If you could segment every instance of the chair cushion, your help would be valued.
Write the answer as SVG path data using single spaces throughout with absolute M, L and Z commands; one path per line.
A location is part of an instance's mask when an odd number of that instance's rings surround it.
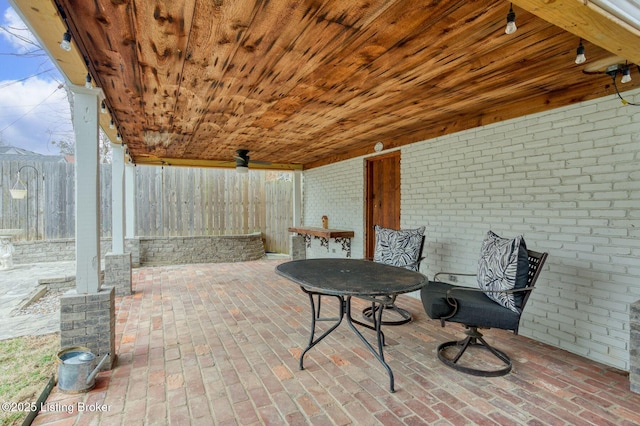
M 416 229 L 400 230 L 396 230 L 385 228 L 375 225 L 376 243 L 374 254 L 374 262 L 383 263 L 395 266 L 404 267 L 411 270 L 418 271 L 418 262 L 421 252 L 425 228 L 424 226 Z
M 518 236 L 512 239 L 502 238 L 489 230 L 483 242 L 478 267 L 477 280 L 479 288 L 484 290 L 501 291 L 526 287 L 528 275 L 528 256 L 523 236 Z M 494 293 L 486 292 L 487 296 L 501 305 L 519 314 L 524 295 L 521 293 L 517 295 L 504 293 Z
M 458 312 L 447 321 L 457 322 L 471 326 L 517 330 L 520 318 L 519 314 L 496 303 L 480 291 L 456 291 L 451 295 L 458 301 Z M 447 291 L 455 287 L 446 283 L 430 281 L 426 286 L 421 289 L 421 298 L 426 313 L 432 319 L 439 319 L 443 316 L 447 316 L 453 311 L 453 307 L 448 304 L 446 298 Z

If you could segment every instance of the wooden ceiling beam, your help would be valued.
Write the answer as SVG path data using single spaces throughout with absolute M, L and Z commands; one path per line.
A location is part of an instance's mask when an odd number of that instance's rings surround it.
M 207 160 L 199 159 L 173 158 L 150 156 L 137 156 L 135 160 L 136 165 L 168 166 L 187 167 L 212 168 L 236 168 L 235 161 L 221 160 Z M 271 163 L 250 163 L 248 167 L 252 170 L 279 170 L 284 171 L 299 170 L 303 170 L 303 165 L 299 164 Z
M 542 19 L 567 31 L 635 64 L 640 64 L 640 31 L 587 0 L 512 0 L 513 4 L 537 16 Z

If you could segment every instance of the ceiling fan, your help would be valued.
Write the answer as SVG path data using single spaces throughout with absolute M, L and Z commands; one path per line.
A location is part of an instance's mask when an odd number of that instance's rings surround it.
M 245 149 L 237 149 L 235 158 L 236 168 L 237 173 L 248 173 L 249 163 L 256 164 L 271 165 L 271 162 L 259 161 L 254 161 L 250 160 L 249 154 L 249 150 Z

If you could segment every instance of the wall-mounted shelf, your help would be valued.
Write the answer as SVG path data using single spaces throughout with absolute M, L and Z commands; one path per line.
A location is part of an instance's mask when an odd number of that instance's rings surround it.
M 331 238 L 353 238 L 354 234 L 354 231 L 332 229 L 328 229 L 317 227 L 288 227 L 289 232 L 294 232 L 300 234 L 313 236 L 317 237 L 330 239 Z
M 347 257 L 351 257 L 351 240 L 354 236 L 354 231 L 331 229 L 327 229 L 319 227 L 288 227 L 289 232 L 294 232 L 303 236 L 307 248 L 309 248 L 311 244 L 311 239 L 312 235 L 315 239 L 320 239 L 320 243 L 321 247 L 326 247 L 329 251 L 329 239 L 333 239 L 342 246 L 342 250 L 345 252 Z

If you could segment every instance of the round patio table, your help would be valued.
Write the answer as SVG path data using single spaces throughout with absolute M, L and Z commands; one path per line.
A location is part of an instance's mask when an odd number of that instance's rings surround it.
M 305 354 L 338 327 L 345 317 L 349 326 L 387 371 L 390 382 L 390 391 L 394 393 L 394 378 L 392 370 L 385 360 L 383 351 L 384 335 L 381 330 L 383 309 L 377 308 L 392 305 L 397 295 L 418 290 L 427 284 L 427 277 L 417 272 L 393 266 L 365 260 L 349 259 L 322 258 L 291 261 L 278 265 L 275 269 L 278 274 L 298 284 L 309 297 L 312 313 L 311 331 L 308 345 L 300 355 L 300 369 L 304 369 L 303 363 Z M 367 300 L 372 303 L 371 310 L 377 314 L 373 316 L 373 325 L 361 322 L 351 316 L 351 297 Z M 334 318 L 320 318 L 321 296 L 331 296 L 339 299 L 339 316 Z M 355 326 L 355 324 L 376 331 L 377 349 L 372 345 Z M 336 321 L 333 325 L 315 340 L 314 340 L 316 321 Z M 317 296 L 317 302 L 313 296 Z

